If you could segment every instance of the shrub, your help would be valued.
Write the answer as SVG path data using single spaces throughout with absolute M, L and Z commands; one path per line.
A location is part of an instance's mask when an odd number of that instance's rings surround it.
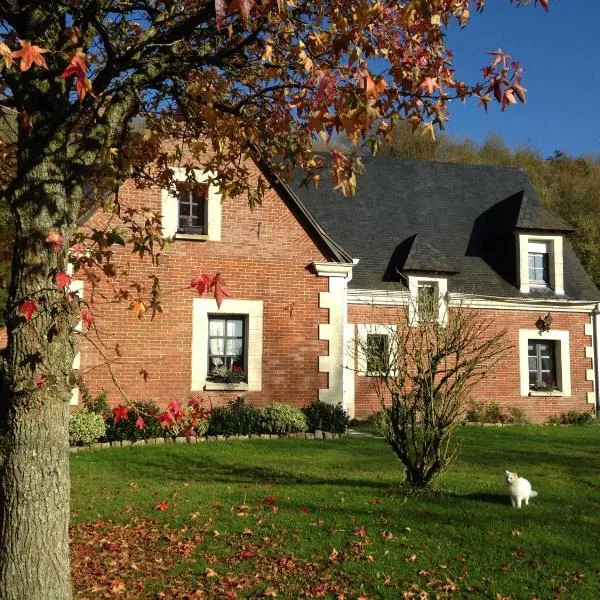
M 508 411 L 504 411 L 501 405 L 497 402 L 487 403 L 477 402 L 471 401 L 465 416 L 466 422 L 481 423 L 514 423 L 523 424 L 528 422 L 523 412 L 520 408 L 514 407 L 509 408 Z
M 571 410 L 566 413 L 561 413 L 560 417 L 555 414 L 547 419 L 548 424 L 567 424 L 582 425 L 594 423 L 596 420 L 594 416 L 591 412 L 584 411 L 580 412 L 575 410 Z
M 202 436 L 206 433 L 208 425 L 208 419 L 201 419 L 197 417 L 197 409 L 193 406 L 189 405 L 182 409 L 183 416 L 177 421 L 175 421 L 169 433 L 175 437 L 182 435 L 193 436 L 194 432 L 198 436 Z
M 87 445 L 96 442 L 105 435 L 106 427 L 103 417 L 86 409 L 80 409 L 71 413 L 69 417 L 69 441 L 70 445 Z
M 507 422 L 523 425 L 529 423 L 528 419 L 526 418 L 523 410 L 519 408 L 515 407 L 511 407 L 508 411 L 509 414 Z
M 94 399 L 87 393 L 83 393 L 83 406 L 90 412 L 102 415 L 106 418 L 111 413 L 108 404 L 108 393 L 103 389 Z
M 223 435 L 227 436 L 236 435 L 246 435 L 259 432 L 259 422 L 258 411 L 253 407 L 247 404 L 243 396 L 240 396 L 230 401 L 227 406 L 217 407 L 212 410 L 208 420 L 207 431 L 207 435 Z
M 113 415 L 109 412 L 106 418 L 106 439 L 109 441 L 119 441 L 126 440 L 135 441 L 155 437 L 164 437 L 165 433 L 158 423 L 159 407 L 152 401 L 139 401 L 133 403 L 129 410 L 127 419 L 122 419 L 115 425 Z M 145 425 L 141 431 L 136 425 L 136 420 L 140 416 L 144 419 Z
M 303 412 L 299 409 L 293 406 L 280 403 L 275 403 L 258 409 L 259 425 L 261 432 L 273 434 L 282 434 L 296 432 L 302 432 L 307 430 L 306 418 Z
M 309 431 L 313 432 L 319 430 L 335 433 L 345 433 L 349 424 L 349 416 L 340 403 L 333 405 L 318 401 L 316 401 L 302 408 L 302 412 L 306 415 L 306 423 Z

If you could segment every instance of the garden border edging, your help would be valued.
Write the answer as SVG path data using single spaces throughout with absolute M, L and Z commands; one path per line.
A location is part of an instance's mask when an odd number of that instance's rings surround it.
M 89 450 L 151 445 L 192 444 L 203 443 L 217 441 L 261 439 L 289 439 L 326 440 L 343 439 L 348 438 L 347 433 L 341 434 L 334 433 L 317 430 L 316 432 L 309 433 L 271 434 L 260 434 L 238 435 L 226 436 L 222 435 L 212 436 L 199 436 L 167 438 L 148 438 L 135 441 L 127 440 L 108 442 L 98 442 L 83 446 L 70 446 L 69 451 L 73 453 Z

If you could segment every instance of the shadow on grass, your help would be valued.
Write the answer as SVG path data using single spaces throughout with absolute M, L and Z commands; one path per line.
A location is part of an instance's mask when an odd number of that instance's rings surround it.
M 504 505 L 509 504 L 509 500 L 506 494 L 475 493 L 474 493 L 461 496 L 454 494 L 448 494 L 450 495 L 468 500 L 490 504 L 500 504 Z

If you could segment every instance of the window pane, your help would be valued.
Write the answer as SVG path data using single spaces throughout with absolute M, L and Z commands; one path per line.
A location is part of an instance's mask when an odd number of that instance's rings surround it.
M 216 336 L 224 336 L 225 328 L 225 322 L 222 320 L 218 320 L 210 319 L 209 324 L 209 334 L 211 337 Z
M 377 373 L 387 370 L 389 363 L 389 337 L 385 334 L 367 334 L 367 345 L 366 349 L 367 359 L 367 372 Z
M 417 298 L 419 319 L 424 321 L 428 321 L 438 314 L 438 294 L 436 285 L 427 284 L 425 285 L 419 285 Z
M 227 338 L 227 345 L 226 352 L 228 356 L 233 357 L 237 357 L 242 355 L 243 349 L 243 339 L 235 339 Z
M 227 337 L 243 337 L 243 320 L 227 320 Z
M 222 338 L 213 338 L 209 340 L 209 355 L 223 355 L 225 346 L 225 340 Z

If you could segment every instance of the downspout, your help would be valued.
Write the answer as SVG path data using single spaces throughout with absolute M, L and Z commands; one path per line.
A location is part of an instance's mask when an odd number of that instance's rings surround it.
M 599 348 L 600 326 L 600 303 L 593 308 L 592 313 L 592 321 L 593 325 L 592 329 L 593 333 L 593 345 L 594 353 L 593 358 L 594 380 L 595 404 L 595 411 L 597 419 L 600 415 L 600 367 Z

